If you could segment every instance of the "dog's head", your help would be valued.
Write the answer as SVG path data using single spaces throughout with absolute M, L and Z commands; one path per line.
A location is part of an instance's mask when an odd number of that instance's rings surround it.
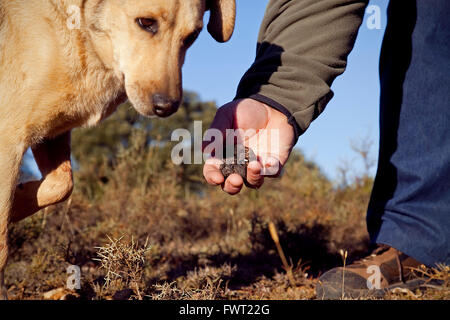
M 93 43 L 102 59 L 110 67 L 124 80 L 126 92 L 130 101 L 138 112 L 147 116 L 156 115 L 162 117 L 169 116 L 177 110 L 182 98 L 182 82 L 181 69 L 184 62 L 186 51 L 196 39 L 203 27 L 203 18 L 205 11 L 210 10 L 211 12 L 208 30 L 217 41 L 222 42 L 228 41 L 234 31 L 235 15 L 235 0 L 98 0 L 86 14 L 91 34 L 95 37 Z

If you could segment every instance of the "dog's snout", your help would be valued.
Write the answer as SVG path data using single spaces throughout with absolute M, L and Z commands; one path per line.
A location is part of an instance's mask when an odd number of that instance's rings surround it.
M 155 114 L 160 117 L 167 117 L 171 115 L 177 111 L 179 106 L 179 101 L 173 100 L 166 96 L 167 95 L 159 94 L 154 94 L 153 97 L 153 109 Z

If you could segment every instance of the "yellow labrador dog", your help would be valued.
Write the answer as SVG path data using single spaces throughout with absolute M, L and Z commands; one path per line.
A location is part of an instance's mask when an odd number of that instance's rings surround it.
M 235 18 L 235 0 L 0 0 L 0 275 L 1 297 L 6 298 L 3 276 L 8 253 L 7 236 L 8 224 L 25 218 L 45 207 L 65 200 L 70 194 L 73 187 L 70 157 L 70 131 L 77 126 L 94 125 L 112 113 L 118 105 L 128 98 L 138 112 L 144 115 L 166 117 L 176 111 L 182 97 L 181 71 L 186 51 L 195 40 L 203 26 L 203 16 L 206 10 L 212 11 L 208 29 L 217 42 L 227 41 L 233 33 Z M 42 180 L 29 182 L 16 187 L 20 164 L 24 153 L 30 145 L 43 176 Z

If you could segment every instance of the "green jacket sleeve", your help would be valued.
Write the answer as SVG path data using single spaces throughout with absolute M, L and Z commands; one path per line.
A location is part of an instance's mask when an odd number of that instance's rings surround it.
M 334 94 L 330 88 L 335 78 L 344 72 L 348 55 L 352 49 L 361 23 L 368 0 L 270 0 L 263 20 L 258 39 L 256 58 L 253 64 L 240 81 L 235 99 L 250 98 L 263 102 L 285 114 L 295 129 L 297 137 L 307 130 L 310 124 L 323 110 Z

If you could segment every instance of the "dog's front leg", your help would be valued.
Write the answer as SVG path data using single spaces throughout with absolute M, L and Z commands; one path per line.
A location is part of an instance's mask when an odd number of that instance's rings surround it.
M 72 171 L 70 157 L 70 131 L 53 139 L 48 139 L 36 146 L 32 148 L 34 156 L 43 177 L 40 181 L 33 181 L 19 185 L 16 189 L 12 214 L 11 222 L 17 222 L 29 216 L 46 207 L 66 200 L 70 195 L 73 188 Z
M 15 186 L 16 185 L 21 161 L 26 145 L 16 139 L 18 135 L 14 135 L 9 132 L 0 131 L 0 299 L 7 299 L 7 292 L 4 283 L 4 270 L 6 266 L 8 255 L 8 225 L 10 220 L 12 204 Z

